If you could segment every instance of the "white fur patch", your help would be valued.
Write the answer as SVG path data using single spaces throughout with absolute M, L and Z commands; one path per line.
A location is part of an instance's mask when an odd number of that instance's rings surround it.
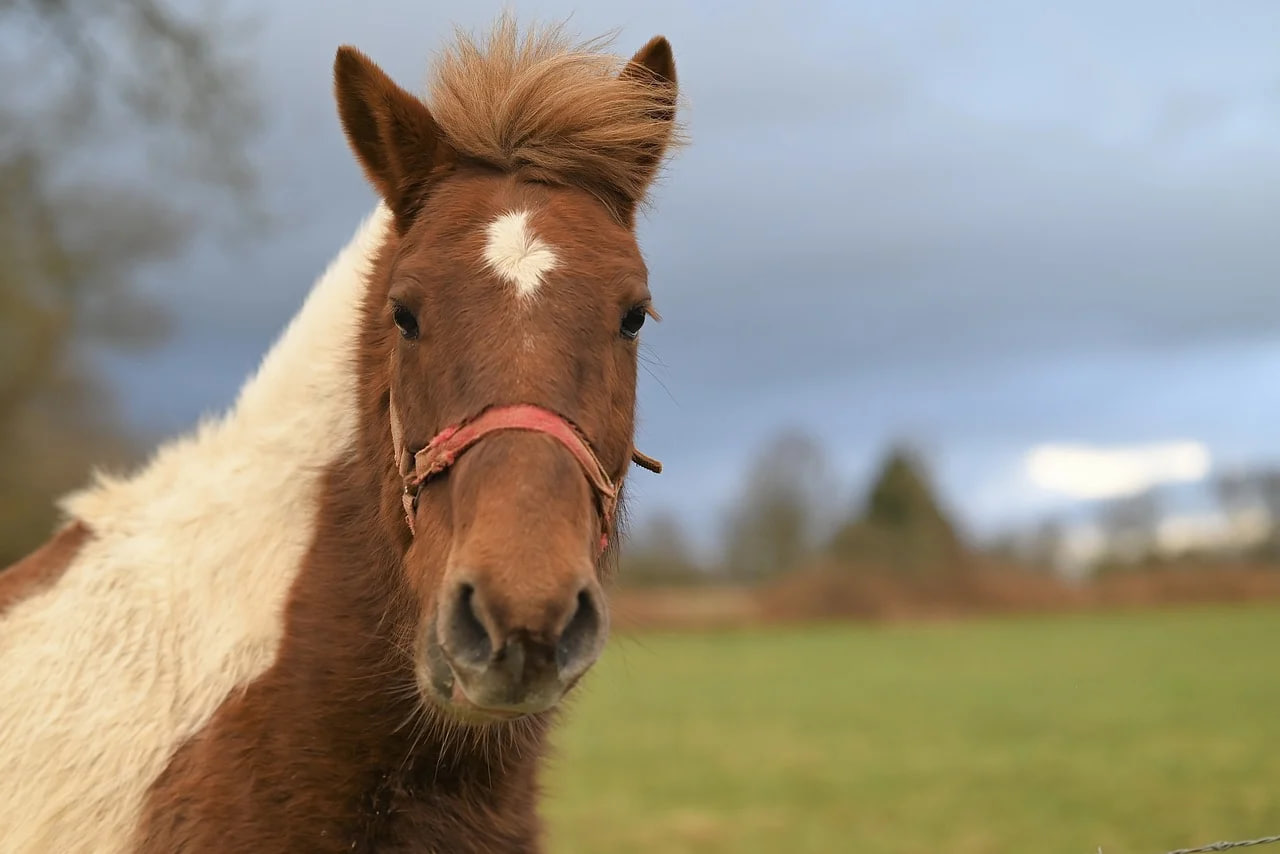
M 359 426 L 353 365 L 367 266 L 389 219 L 381 206 L 333 262 L 228 414 L 161 448 L 149 464 L 127 480 L 99 477 L 95 485 L 63 501 L 64 510 L 87 524 L 94 534 L 54 587 L 16 604 L 0 619 L 0 850 L 8 854 L 130 851 L 146 793 L 175 750 L 205 725 L 228 696 L 261 675 L 274 663 L 283 635 L 283 609 L 313 535 L 321 478 L 330 462 L 350 453 Z
M 531 297 L 539 288 L 548 272 L 555 268 L 558 262 L 554 250 L 536 235 L 529 225 L 529 213 L 526 209 L 502 214 L 487 227 L 487 240 L 484 253 L 485 263 L 500 276 L 514 286 L 517 293 L 521 298 Z

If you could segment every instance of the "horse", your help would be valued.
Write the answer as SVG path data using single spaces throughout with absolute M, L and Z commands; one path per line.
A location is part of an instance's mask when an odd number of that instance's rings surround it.
M 161 447 L 130 475 L 104 474 L 60 502 L 65 523 L 42 547 L 0 575 L 0 852 L 30 852 L 536 852 L 544 846 L 539 783 L 549 733 L 563 702 L 601 654 L 610 627 L 606 592 L 616 554 L 622 485 L 632 463 L 660 468 L 634 448 L 638 338 L 647 318 L 657 317 L 634 225 L 656 176 L 680 141 L 674 53 L 658 35 L 627 60 L 609 54 L 603 41 L 572 43 L 556 27 L 522 32 L 506 17 L 483 36 L 458 35 L 440 54 L 422 98 L 403 89 L 357 48 L 342 46 L 333 63 L 333 91 L 343 133 L 379 202 L 314 286 L 229 409 Z

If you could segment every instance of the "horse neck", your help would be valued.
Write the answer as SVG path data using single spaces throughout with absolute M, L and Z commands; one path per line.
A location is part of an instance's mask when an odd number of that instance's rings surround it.
M 195 841 L 220 850 L 432 850 L 460 852 L 536 851 L 536 778 L 547 720 L 528 719 L 481 730 L 458 727 L 421 700 L 412 659 L 422 609 L 402 566 L 409 540 L 398 497 L 378 374 L 359 385 L 359 427 L 350 453 L 328 465 L 317 483 L 314 530 L 282 615 L 285 629 L 273 667 L 221 708 L 199 738 L 185 744 L 152 792 L 144 826 L 145 854 L 199 847 L 189 834 L 210 834 Z M 443 561 L 447 541 L 426 525 L 414 546 Z M 192 810 L 203 813 L 197 827 L 179 819 Z M 368 348 L 361 349 L 359 370 L 372 369 Z
M 364 766 L 346 769 L 347 777 L 363 787 L 358 799 L 372 807 L 373 815 L 365 815 L 367 842 L 382 847 L 465 852 L 532 850 L 539 832 L 536 814 L 537 777 L 549 715 L 501 724 L 482 730 L 456 725 L 421 700 L 412 662 L 422 607 L 403 571 L 403 556 L 409 542 L 390 452 L 382 443 L 386 427 L 374 421 L 361 432 L 365 439 L 349 463 L 336 467 L 326 479 L 316 537 L 286 617 L 293 630 L 283 647 L 278 671 L 290 684 L 272 700 L 285 715 L 292 742 L 280 758 L 282 764 L 313 762 L 316 744 L 335 746 L 342 755 L 359 757 Z M 416 548 L 426 550 L 427 564 L 440 565 L 446 557 L 447 541 L 435 524 L 435 507 L 423 505 Z M 327 787 L 334 779 L 321 771 L 289 774 L 289 786 L 295 794 L 300 780 L 312 779 Z
M 143 832 L 145 854 L 184 849 L 213 850 L 432 850 L 475 853 L 537 850 L 536 778 L 546 721 L 534 718 L 481 731 L 454 726 L 421 700 L 415 679 L 412 652 L 420 608 L 401 571 L 403 544 L 387 532 L 391 521 L 379 496 L 387 486 L 383 467 L 363 442 L 352 457 L 331 467 L 323 478 L 316 530 L 283 616 L 288 627 L 272 668 L 219 710 L 207 729 L 177 752 L 163 778 L 152 789 Z
M 442 492 L 423 499 L 416 536 L 410 535 L 401 498 L 403 484 L 394 460 L 389 409 L 388 338 L 381 309 L 386 299 L 378 266 L 388 261 L 386 244 L 372 261 L 374 268 L 360 313 L 362 328 L 356 367 L 359 423 L 351 453 L 328 470 L 321 492 L 314 539 L 289 605 L 286 621 L 293 628 L 282 648 L 278 671 L 286 685 L 288 725 L 298 740 L 287 756 L 307 755 L 314 744 L 339 744 L 347 755 L 359 755 L 367 765 L 351 777 L 374 787 L 361 795 L 366 802 L 381 803 L 392 818 L 377 831 L 380 839 L 402 839 L 426 850 L 475 851 L 525 850 L 536 836 L 536 779 L 550 714 L 476 730 L 455 724 L 421 700 L 413 662 L 423 611 L 422 601 L 404 570 L 404 555 L 411 546 L 418 551 L 418 565 L 443 567 L 450 542 L 443 524 Z M 301 721 L 294 709 L 314 710 Z

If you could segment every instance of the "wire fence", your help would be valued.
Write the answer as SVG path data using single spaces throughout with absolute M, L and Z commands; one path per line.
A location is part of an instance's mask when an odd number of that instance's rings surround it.
M 1234 841 L 1222 841 L 1208 844 L 1198 847 L 1177 849 L 1166 853 L 1168 854 L 1206 854 L 1238 848 L 1276 843 L 1280 843 L 1280 835 L 1276 835 L 1248 840 Z M 1099 845 L 1097 854 L 1104 854 L 1103 849 Z
M 1170 854 L 1207 854 L 1207 852 L 1217 852 L 1242 847 L 1264 845 L 1280 842 L 1280 835 L 1276 835 L 1249 840 L 1216 842 L 1199 847 L 1179 849 L 1167 853 Z

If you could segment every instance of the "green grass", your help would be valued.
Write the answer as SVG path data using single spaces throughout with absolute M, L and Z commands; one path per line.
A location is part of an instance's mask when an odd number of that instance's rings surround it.
M 990 621 L 887 628 L 846 626 L 697 635 L 647 635 L 619 638 L 584 686 L 557 735 L 545 809 L 556 854 L 723 852 L 866 852 L 1054 854 L 1155 854 L 1186 845 L 1280 832 L 1280 609 L 1246 608 L 1067 618 Z

